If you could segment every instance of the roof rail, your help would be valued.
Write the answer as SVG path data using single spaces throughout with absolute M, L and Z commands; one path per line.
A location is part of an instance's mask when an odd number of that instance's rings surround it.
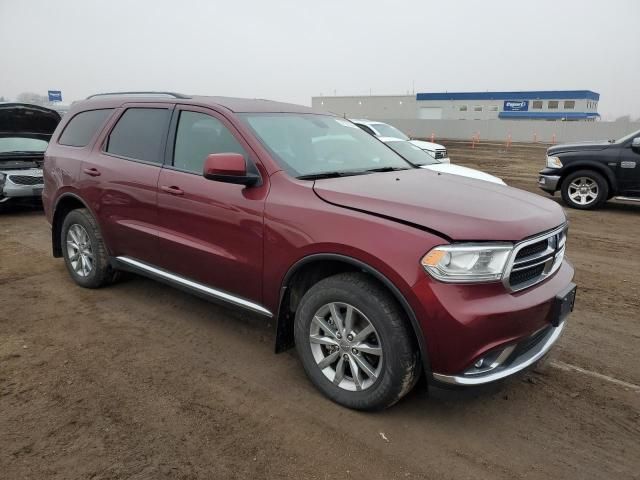
M 135 95 L 161 96 L 167 96 L 175 98 L 184 99 L 190 98 L 189 96 L 182 94 L 173 92 L 155 91 L 126 91 L 122 92 L 110 92 L 94 94 L 87 97 L 89 99 L 100 96 Z

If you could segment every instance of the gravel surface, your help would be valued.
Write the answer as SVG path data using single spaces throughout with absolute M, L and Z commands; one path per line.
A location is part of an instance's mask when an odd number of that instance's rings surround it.
M 640 234 L 640 204 L 611 203 L 597 212 L 568 211 L 571 224 L 567 255 L 577 268 L 578 297 L 575 311 L 544 370 L 527 374 L 504 385 L 500 390 L 474 395 L 426 395 L 420 387 L 388 411 L 371 415 L 343 409 L 322 397 L 308 382 L 294 353 L 273 354 L 273 326 L 259 318 L 217 306 L 138 276 L 101 290 L 86 290 L 73 285 L 61 259 L 52 259 L 48 225 L 39 209 L 5 208 L 0 219 L 0 478 L 13 479 L 303 478 L 558 479 L 640 478 Z M 508 184 L 536 192 L 536 174 L 544 160 L 543 146 L 514 146 L 508 151 L 497 145 L 445 142 L 455 163 L 480 168 L 503 178 Z

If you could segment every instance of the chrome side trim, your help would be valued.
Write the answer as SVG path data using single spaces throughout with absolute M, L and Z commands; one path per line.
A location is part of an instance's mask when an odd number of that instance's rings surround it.
M 274 316 L 271 312 L 260 305 L 250 301 L 204 285 L 149 265 L 134 259 L 124 256 L 117 256 L 116 260 L 140 272 L 169 282 L 193 290 L 206 296 L 245 308 L 269 317 Z
M 616 196 L 618 197 L 614 197 L 614 199 L 623 201 L 640 202 L 640 197 L 634 197 Z
M 566 321 L 563 321 L 558 327 L 552 328 L 545 338 L 540 341 L 538 345 L 519 356 L 508 366 L 497 370 L 487 374 L 465 375 L 449 375 L 433 373 L 433 378 L 437 381 L 453 385 L 466 386 L 473 386 L 482 385 L 506 378 L 523 370 L 530 366 L 545 355 L 551 348 L 559 338 L 564 328 Z

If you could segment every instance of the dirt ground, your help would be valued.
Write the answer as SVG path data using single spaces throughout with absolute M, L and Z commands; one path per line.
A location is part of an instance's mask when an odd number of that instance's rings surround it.
M 546 369 L 511 381 L 498 391 L 473 396 L 427 395 L 419 388 L 390 410 L 374 414 L 353 412 L 329 402 L 310 385 L 293 351 L 274 356 L 272 327 L 259 318 L 219 307 L 150 280 L 134 277 L 112 287 L 93 291 L 74 286 L 60 259 L 51 258 L 49 231 L 41 210 L 14 208 L 0 213 L 0 479 L 139 479 L 328 478 L 408 479 L 606 479 L 640 478 L 640 205 L 614 202 L 597 212 L 568 211 L 571 224 L 567 255 L 577 268 L 578 297 L 576 307 Z M 447 142 L 453 162 L 479 168 L 502 177 L 508 184 L 538 193 L 535 174 L 543 164 L 543 146 L 502 147 L 482 144 L 473 151 L 467 143 Z

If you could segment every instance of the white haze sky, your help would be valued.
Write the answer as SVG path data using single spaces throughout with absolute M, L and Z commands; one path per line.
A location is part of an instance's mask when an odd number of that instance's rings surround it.
M 11 98 L 26 90 L 44 94 L 49 89 L 62 89 L 64 104 L 100 91 L 135 90 L 170 90 L 188 93 L 267 98 L 309 105 L 313 95 L 405 94 L 414 88 L 416 92 L 509 90 L 589 89 L 601 93 L 599 109 L 605 120 L 628 114 L 640 118 L 640 0 L 538 0 L 534 1 L 504 0 L 467 1 L 403 0 L 390 1 L 362 0 L 246 0 L 108 0 L 0 0 L 0 95 Z

